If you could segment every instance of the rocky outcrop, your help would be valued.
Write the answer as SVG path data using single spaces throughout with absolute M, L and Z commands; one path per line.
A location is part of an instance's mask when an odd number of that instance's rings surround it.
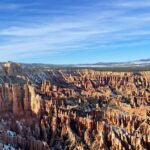
M 16 63 L 10 62 L 6 62 L 8 63 L 3 64 L 3 68 L 5 73 L 10 76 L 16 75 L 21 73 L 22 71 L 21 65 Z
M 150 72 L 143 72 L 137 73 L 127 72 L 103 72 L 88 70 L 46 70 L 42 71 L 29 68 L 24 68 L 20 65 L 8 63 L 1 68 L 0 79 L 0 138 L 1 143 L 6 144 L 10 144 L 15 148 L 40 150 L 57 149 L 61 150 L 65 149 L 78 150 L 86 150 L 90 149 L 97 150 L 129 150 L 146 150 L 150 149 L 150 89 Z M 15 132 L 15 134 L 10 134 L 10 131 Z

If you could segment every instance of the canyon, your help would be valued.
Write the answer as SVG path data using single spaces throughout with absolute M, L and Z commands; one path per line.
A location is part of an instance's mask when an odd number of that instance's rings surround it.
M 21 64 L 10 62 L 0 64 L 0 149 L 25 150 L 150 150 L 150 71 L 131 72 L 96 71 L 91 69 L 58 69 L 35 67 L 27 67 Z

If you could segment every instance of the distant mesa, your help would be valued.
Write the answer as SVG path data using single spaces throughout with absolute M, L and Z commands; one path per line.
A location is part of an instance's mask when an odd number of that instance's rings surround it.
M 5 63 L 0 63 L 3 64 L 4 68 L 21 68 L 19 67 L 26 68 L 42 68 L 59 67 L 79 67 L 83 68 L 87 67 L 94 68 L 92 67 L 101 68 L 112 68 L 119 67 L 117 68 L 133 67 L 150 67 L 150 58 L 148 59 L 142 59 L 133 61 L 119 62 L 100 62 L 96 63 L 80 64 L 51 64 L 35 63 L 25 64 L 27 63 L 17 63 L 10 61 L 9 61 Z

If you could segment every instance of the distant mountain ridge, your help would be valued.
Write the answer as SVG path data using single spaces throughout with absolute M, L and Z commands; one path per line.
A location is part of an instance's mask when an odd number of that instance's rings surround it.
M 100 68 L 114 68 L 119 67 L 117 68 L 133 67 L 149 67 L 150 69 L 150 58 L 146 59 L 142 59 L 133 61 L 119 62 L 100 62 L 96 63 L 82 64 L 50 64 L 34 63 L 17 63 L 19 64 L 24 68 L 49 68 L 53 67 L 52 68 L 58 67 L 62 68 L 60 67 L 75 67 L 84 68 L 88 67 L 91 68 L 89 67 L 93 68 L 91 67 Z M 3 66 L 1 65 L 6 63 L 4 62 L 0 62 L 0 66 Z M 10 62 L 11 64 L 11 61 Z
M 148 67 L 150 66 L 150 59 L 141 59 L 139 60 L 132 61 L 122 62 L 107 62 L 109 63 L 105 62 L 100 62 L 93 64 L 86 64 L 76 65 L 79 67 L 145 67 L 143 66 Z

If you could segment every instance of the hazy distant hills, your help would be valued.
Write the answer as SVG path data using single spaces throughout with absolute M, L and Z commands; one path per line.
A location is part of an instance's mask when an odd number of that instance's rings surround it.
M 37 69 L 41 69 L 58 68 L 97 68 L 101 69 L 102 68 L 107 68 L 105 69 L 110 68 L 108 69 L 115 68 L 146 68 L 146 70 L 150 70 L 150 59 L 142 59 L 140 60 L 131 61 L 123 62 L 107 62 L 109 63 L 104 62 L 100 62 L 93 64 L 91 63 L 87 64 L 62 64 L 58 65 L 54 64 L 50 64 L 34 63 L 29 63 L 31 64 L 24 63 L 20 63 L 23 68 L 35 69 L 39 68 Z M 0 67 L 2 64 L 4 63 L 0 63 Z
M 82 67 L 102 67 L 100 68 L 113 67 L 111 68 L 116 67 L 149 67 L 150 65 L 150 59 L 142 59 L 140 60 L 133 61 L 123 62 L 111 62 L 107 63 L 101 62 L 93 64 L 83 64 L 77 65 L 75 66 Z

